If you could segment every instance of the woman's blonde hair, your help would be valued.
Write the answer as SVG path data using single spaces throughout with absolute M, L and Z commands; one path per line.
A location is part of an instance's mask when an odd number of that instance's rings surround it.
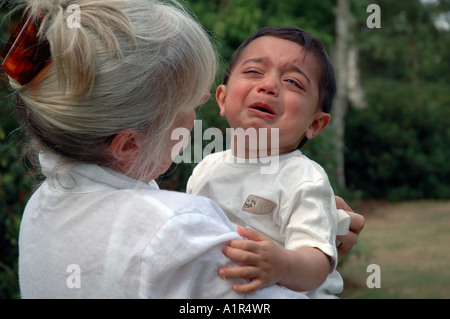
M 139 171 L 142 179 L 153 174 L 151 170 L 142 172 L 142 167 L 157 167 L 149 163 L 158 163 L 162 160 L 169 135 L 169 129 L 175 120 L 199 104 L 213 83 L 217 67 L 217 54 L 207 34 L 190 13 L 175 1 L 125 0 L 36 0 L 27 2 L 31 13 L 44 13 L 44 19 L 39 32 L 50 44 L 52 62 L 31 81 L 23 86 L 11 79 L 10 84 L 15 91 L 19 116 L 23 127 L 38 150 L 44 148 L 63 156 L 68 161 L 79 161 L 113 167 L 114 159 L 106 149 L 114 136 L 125 129 L 134 129 L 145 136 L 149 142 L 141 156 L 130 170 Z M 69 27 L 67 20 L 73 12 L 67 9 L 74 3 L 80 11 L 80 26 Z

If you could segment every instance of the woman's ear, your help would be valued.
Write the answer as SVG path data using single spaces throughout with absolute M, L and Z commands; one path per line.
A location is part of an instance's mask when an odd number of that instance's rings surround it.
M 142 135 L 133 129 L 127 129 L 117 134 L 114 138 L 109 147 L 110 152 L 115 159 L 124 164 L 130 164 L 134 162 L 137 158 L 139 152 L 138 152 L 142 144 Z
M 316 114 L 312 123 L 307 129 L 306 132 L 306 136 L 308 139 L 312 139 L 313 137 L 317 135 L 327 127 L 330 122 L 331 118 L 331 115 L 327 113 L 321 111 Z
M 216 100 L 218 105 L 220 109 L 220 114 L 221 116 L 225 116 L 226 114 L 225 108 L 226 92 L 226 85 L 222 85 L 219 85 L 216 91 Z

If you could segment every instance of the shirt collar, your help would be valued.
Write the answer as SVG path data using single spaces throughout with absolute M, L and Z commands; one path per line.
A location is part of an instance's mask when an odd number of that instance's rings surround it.
M 87 164 L 78 162 L 72 163 L 66 163 L 63 158 L 55 154 L 48 152 L 40 152 L 39 159 L 42 171 L 48 182 L 56 188 L 63 189 L 72 192 L 86 192 L 104 189 L 144 189 L 157 190 L 160 188 L 154 180 L 147 184 L 127 176 L 113 169 L 92 164 Z
M 298 157 L 303 153 L 298 149 L 293 151 L 285 154 L 279 155 L 266 156 L 261 158 L 254 158 L 246 159 L 248 158 L 237 157 L 232 153 L 231 149 L 227 149 L 225 157 L 225 162 L 234 166 L 248 166 L 259 165 L 257 166 L 271 165 L 272 162 L 278 162 L 282 161 L 291 157 Z

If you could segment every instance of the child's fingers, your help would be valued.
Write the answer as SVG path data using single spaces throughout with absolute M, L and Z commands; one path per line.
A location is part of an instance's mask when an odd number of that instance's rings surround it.
M 258 255 L 250 251 L 249 251 L 244 247 L 238 243 L 230 243 L 230 245 L 229 246 L 225 246 L 222 251 L 223 251 L 224 255 L 233 260 L 239 262 L 249 265 L 254 265 L 257 263 L 258 259 Z
M 253 241 L 249 240 L 232 240 L 224 247 L 229 247 L 253 253 L 257 253 L 259 248 L 259 246 L 258 242 Z
M 248 266 L 239 266 L 235 267 L 223 267 L 219 269 L 219 276 L 223 278 L 238 278 L 251 279 L 257 277 L 258 273 L 258 269 L 256 267 Z
M 246 228 L 239 226 L 238 226 L 237 230 L 238 234 L 250 240 L 258 242 L 260 241 L 271 240 L 267 236 L 255 230 L 250 228 Z
M 261 288 L 262 288 L 262 284 L 261 280 L 257 279 L 253 279 L 255 280 L 251 280 L 249 283 L 240 285 L 235 285 L 233 286 L 233 290 L 239 293 L 244 294 L 251 293 Z

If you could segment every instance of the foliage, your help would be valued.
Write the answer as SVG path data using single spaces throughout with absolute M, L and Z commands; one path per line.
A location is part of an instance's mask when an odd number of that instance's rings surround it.
M 20 160 L 23 149 L 23 144 L 18 141 L 17 123 L 13 114 L 13 109 L 9 99 L 6 79 L 2 72 L 0 75 L 0 81 L 1 85 L 0 90 L 0 299 L 5 298 L 16 298 L 20 297 L 17 278 L 18 260 L 18 238 L 20 221 L 22 212 L 31 192 L 32 182 L 32 177 L 27 172 L 23 161 Z M 0 39 L 6 39 L 6 33 L 10 33 L 14 25 L 13 21 L 6 24 L 2 20 L 4 28 L 0 28 Z
M 220 54 L 223 58 L 225 65 L 236 49 L 250 34 L 265 26 L 274 25 L 293 25 L 301 28 L 316 35 L 328 46 L 332 44 L 334 37 L 334 12 L 333 14 L 334 1 L 326 0 L 327 1 L 296 0 L 284 1 L 262 0 L 253 0 L 250 2 L 246 0 L 189 0 L 188 4 L 199 18 L 199 20 L 205 28 L 209 30 L 214 38 L 218 40 Z
M 448 1 L 428 2 L 427 6 L 418 0 L 410 1 L 407 6 L 404 2 L 392 0 L 381 0 L 377 2 L 381 8 L 382 22 L 381 29 L 367 29 L 364 15 L 357 15 L 356 39 L 360 54 L 360 66 L 369 107 L 364 111 L 351 110 L 347 116 L 346 143 L 346 176 L 349 188 L 361 191 L 365 197 L 380 197 L 392 200 L 400 200 L 424 198 L 448 198 L 450 194 L 449 175 L 450 166 L 448 144 L 450 133 L 446 121 L 449 117 L 450 94 L 448 90 L 450 61 L 450 31 L 436 28 L 433 20 L 439 12 L 450 12 L 450 5 Z M 354 1 L 354 12 L 362 11 L 372 0 Z
M 31 190 L 31 177 L 26 174 L 23 163 L 19 160 L 23 151 L 23 145 L 15 141 L 17 134 L 17 123 L 11 115 L 11 107 L 3 97 L 0 101 L 0 235 L 0 299 L 7 296 L 18 297 L 17 270 L 18 238 L 19 226 L 22 212 Z M 2 95 L 4 95 L 6 90 L 2 90 Z
M 397 81 L 376 78 L 366 82 L 365 86 L 370 108 L 363 110 L 351 110 L 347 118 L 346 147 L 346 168 L 348 185 L 352 188 L 363 190 L 365 197 L 385 198 L 392 200 L 399 200 L 429 198 L 445 199 L 450 197 L 450 150 L 448 146 L 450 139 L 450 128 L 447 123 L 450 116 L 450 96 L 447 83 L 424 83 L 417 87 L 409 82 L 401 83 Z
M 356 40 L 360 50 L 361 68 L 361 73 L 367 77 L 381 77 L 399 80 L 408 80 L 415 83 L 421 82 L 450 81 L 450 52 L 449 47 L 450 31 L 437 29 L 433 20 L 440 13 L 450 11 L 450 2 L 446 0 L 436 1 L 427 1 L 428 5 L 423 5 L 420 0 L 413 0 L 408 2 L 392 0 L 378 0 L 377 2 L 381 8 L 381 29 L 369 29 L 366 25 L 366 14 L 356 14 L 357 20 Z M 364 12 L 367 5 L 375 1 L 370 0 L 354 1 L 355 7 L 354 12 Z

